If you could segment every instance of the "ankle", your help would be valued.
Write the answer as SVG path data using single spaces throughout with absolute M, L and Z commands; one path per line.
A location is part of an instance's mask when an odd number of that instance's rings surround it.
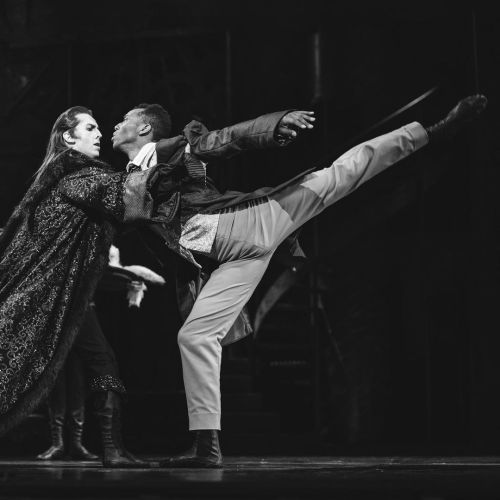
M 432 125 L 425 128 L 427 134 L 430 142 L 434 142 L 444 140 L 448 140 L 454 137 L 460 129 L 477 118 L 484 110 L 487 104 L 487 100 L 485 96 L 481 95 L 471 95 L 461 100 L 443 119 Z

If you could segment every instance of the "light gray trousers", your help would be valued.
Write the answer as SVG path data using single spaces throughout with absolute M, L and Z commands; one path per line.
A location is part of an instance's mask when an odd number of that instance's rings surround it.
M 428 140 L 425 130 L 419 123 L 415 122 L 406 126 L 356 146 L 337 159 L 330 167 L 309 174 L 276 194 L 245 206 L 228 209 L 221 214 L 212 253 L 220 265 L 213 273 L 199 295 L 190 314 L 179 332 L 178 339 L 181 355 L 189 418 L 189 430 L 220 429 L 221 411 L 220 374 L 222 348 L 221 342 L 260 281 L 274 252 L 281 242 L 306 222 L 380 172 L 404 158 L 426 144 Z

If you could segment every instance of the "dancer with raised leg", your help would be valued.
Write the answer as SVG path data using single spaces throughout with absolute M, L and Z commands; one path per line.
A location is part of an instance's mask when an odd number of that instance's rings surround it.
M 284 245 L 296 255 L 300 250 L 292 236 L 302 225 L 376 175 L 428 144 L 453 135 L 465 124 L 478 116 L 486 106 L 486 97 L 478 95 L 465 98 L 441 121 L 427 128 L 415 122 L 354 147 L 323 170 L 305 172 L 276 188 L 264 188 L 251 193 L 219 192 L 206 175 L 205 163 L 214 157 L 230 156 L 247 149 L 269 147 L 282 144 L 296 137 L 298 131 L 313 128 L 314 113 L 302 111 L 275 113 L 210 133 L 199 122 L 191 122 L 178 137 L 163 139 L 170 127 L 169 114 L 158 105 L 140 105 L 129 112 L 115 130 L 113 146 L 129 156 L 129 175 L 126 182 L 125 211 L 130 219 L 148 220 L 150 229 L 163 243 L 153 248 L 161 259 L 175 261 L 178 275 L 181 308 L 186 319 L 178 334 L 189 417 L 189 429 L 194 432 L 193 446 L 184 453 L 160 462 L 163 467 L 222 467 L 222 457 L 218 437 L 221 423 L 220 373 L 222 346 L 249 333 L 248 325 L 241 313 L 267 268 L 278 247 Z

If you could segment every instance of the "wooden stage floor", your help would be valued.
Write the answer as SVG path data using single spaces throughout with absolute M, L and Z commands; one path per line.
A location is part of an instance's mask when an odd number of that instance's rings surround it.
M 455 500 L 500 499 L 500 456 L 464 457 L 319 457 L 225 457 L 225 468 L 220 470 L 182 469 L 105 469 L 97 462 L 80 462 L 60 461 L 48 463 L 23 459 L 0 459 L 0 498 L 47 499 L 63 498 L 100 499 L 116 498 L 150 500 L 167 498 L 172 499 L 224 498 L 241 499 L 262 498 L 291 499 L 329 498 L 334 499 Z

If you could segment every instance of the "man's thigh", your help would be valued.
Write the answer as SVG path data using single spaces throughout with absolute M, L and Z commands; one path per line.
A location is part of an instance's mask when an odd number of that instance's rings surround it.
M 227 333 L 252 294 L 268 266 L 271 254 L 259 258 L 230 261 L 222 264 L 213 272 L 197 298 L 193 307 L 181 330 L 181 335 L 204 336 L 216 337 L 220 341 Z
M 212 256 L 219 262 L 239 261 L 243 262 L 252 260 L 267 259 L 270 253 L 272 254 L 280 242 L 293 226 L 293 221 L 287 211 L 272 197 L 261 199 L 242 207 L 230 209 L 220 215 L 218 228 L 215 243 L 212 250 Z M 245 269 L 245 265 L 240 268 Z

